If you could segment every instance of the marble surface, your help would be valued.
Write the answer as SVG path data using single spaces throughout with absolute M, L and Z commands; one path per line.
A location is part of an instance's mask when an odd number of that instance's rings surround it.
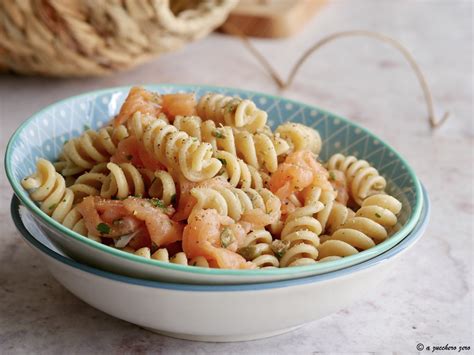
M 450 110 L 454 115 L 441 129 L 432 133 L 427 124 L 423 98 L 414 76 L 400 55 L 387 46 L 368 39 L 344 39 L 323 49 L 305 65 L 291 88 L 282 94 L 344 115 L 364 125 L 386 140 L 405 156 L 429 191 L 433 206 L 431 222 L 425 237 L 404 256 L 399 268 L 378 289 L 350 307 L 289 334 L 253 342 L 221 344 L 188 342 L 159 336 L 99 312 L 76 298 L 57 283 L 21 239 L 10 218 L 9 203 L 12 192 L 2 168 L 0 177 L 0 353 L 235 353 L 276 354 L 334 352 L 415 352 L 417 343 L 428 345 L 474 345 L 472 321 L 473 197 L 473 181 L 472 52 L 473 48 L 472 17 L 472 1 L 385 1 L 347 0 L 331 2 L 298 36 L 280 41 L 256 40 L 256 44 L 284 77 L 303 50 L 325 34 L 346 29 L 369 29 L 379 31 L 399 39 L 413 52 L 427 76 L 439 111 Z M 200 42 L 129 72 L 99 79 L 69 80 L 0 76 L 0 152 L 3 157 L 8 138 L 22 121 L 37 110 L 54 101 L 89 90 L 125 84 L 170 82 L 215 84 L 278 93 L 271 80 L 235 39 L 217 33 Z

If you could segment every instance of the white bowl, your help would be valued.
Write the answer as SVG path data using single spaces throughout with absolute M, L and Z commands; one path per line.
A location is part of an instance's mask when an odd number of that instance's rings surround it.
M 385 278 L 396 265 L 401 255 L 409 249 L 423 234 L 428 223 L 430 208 L 428 198 L 424 192 L 424 208 L 420 221 L 412 232 L 392 249 L 370 260 L 348 268 L 320 275 L 292 280 L 248 285 L 186 285 L 143 280 L 110 273 L 82 264 L 67 257 L 52 245 L 33 220 L 27 209 L 22 207 L 21 220 L 19 214 L 19 203 L 17 199 L 12 200 L 12 215 L 14 222 L 26 241 L 45 263 L 55 278 L 72 293 L 90 305 L 106 313 L 162 334 L 183 339 L 218 342 L 251 340 L 279 334 L 326 316 L 347 306 L 371 291 Z

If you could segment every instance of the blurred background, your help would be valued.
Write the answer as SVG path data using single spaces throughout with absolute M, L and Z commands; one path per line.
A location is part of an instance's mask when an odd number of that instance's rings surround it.
M 419 244 L 405 256 L 406 265 L 384 283 L 378 294 L 369 296 L 352 307 L 299 330 L 276 338 L 241 344 L 199 344 L 164 338 L 98 312 L 75 298 L 57 284 L 23 244 L 10 219 L 8 207 L 12 192 L 2 169 L 0 173 L 0 223 L 3 228 L 0 252 L 0 350 L 58 352 L 146 352 L 153 348 L 168 351 L 236 352 L 263 353 L 329 351 L 415 351 L 416 343 L 472 345 L 472 318 L 473 154 L 473 2 L 468 0 L 267 0 L 135 1 L 0 0 L 0 154 L 4 154 L 8 138 L 25 119 L 48 104 L 83 92 L 114 86 L 153 83 L 189 83 L 228 86 L 276 94 L 312 104 L 347 117 L 365 126 L 397 149 L 408 161 L 429 191 L 434 206 L 429 230 Z M 314 54 L 303 66 L 290 87 L 282 92 L 268 73 L 235 35 L 236 30 L 245 34 L 281 77 L 285 79 L 303 52 L 319 39 L 336 32 L 358 29 L 375 31 L 397 39 L 413 54 L 431 86 L 437 117 L 450 110 L 452 117 L 436 130 L 430 130 L 423 95 L 415 76 L 401 54 L 388 45 L 369 38 L 345 38 L 329 44 Z

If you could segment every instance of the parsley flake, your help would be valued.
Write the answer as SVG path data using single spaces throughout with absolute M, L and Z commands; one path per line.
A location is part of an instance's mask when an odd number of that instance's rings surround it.
M 58 203 L 56 203 L 51 205 L 47 208 L 51 211 L 54 210 L 58 205 Z
M 225 137 L 225 135 L 221 132 L 217 130 L 216 130 L 212 132 L 212 135 L 217 138 L 220 139 L 224 139 Z
M 86 131 L 89 130 L 91 127 L 88 125 L 86 123 L 83 127 L 85 132 Z
M 155 207 L 161 208 L 165 208 L 166 207 L 162 200 L 155 198 L 154 198 L 150 200 L 150 203 Z
M 226 159 L 220 158 L 217 159 L 223 164 L 221 165 L 226 166 L 227 164 L 227 163 Z
M 329 174 L 329 179 L 333 181 L 337 180 L 336 179 L 336 176 L 334 172 L 332 171 L 330 171 Z
M 109 233 L 111 228 L 105 223 L 99 223 L 96 228 L 98 232 L 102 235 L 107 234 Z
M 220 238 L 221 244 L 223 248 L 226 248 L 234 242 L 235 242 L 235 238 L 232 232 L 229 228 L 225 227 L 221 233 Z
M 271 245 L 271 248 L 272 250 L 279 259 L 282 258 L 288 249 L 290 245 L 290 241 L 288 241 L 274 240 Z
M 380 214 L 376 212 L 375 215 L 377 218 L 381 218 L 382 216 Z

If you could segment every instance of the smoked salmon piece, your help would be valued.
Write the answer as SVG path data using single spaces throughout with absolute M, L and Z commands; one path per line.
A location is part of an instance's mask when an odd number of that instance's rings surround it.
M 270 190 L 282 200 L 282 207 L 289 204 L 288 199 L 293 193 L 301 191 L 309 186 L 318 186 L 325 190 L 332 190 L 333 188 L 328 179 L 329 175 L 327 171 L 315 158 L 313 153 L 307 150 L 303 150 L 289 154 L 283 163 L 279 165 L 277 170 L 272 175 L 270 179 L 269 186 Z
M 170 219 L 169 214 L 171 214 L 168 206 L 167 208 L 159 207 L 163 204 L 154 205 L 152 199 L 151 201 L 139 198 L 129 197 L 123 201 L 125 208 L 136 218 L 145 222 L 151 241 L 158 247 L 166 246 L 168 244 L 181 240 L 183 232 L 183 225 Z
M 211 267 L 230 269 L 250 269 L 255 268 L 254 264 L 246 261 L 243 257 L 235 252 L 239 245 L 239 239 L 244 239 L 239 233 L 244 233 L 244 230 L 236 225 L 230 217 L 219 215 L 216 210 L 212 209 L 198 211 L 193 216 L 184 229 L 182 246 L 185 253 L 190 258 L 201 256 L 205 258 L 209 263 Z
M 175 116 L 179 115 L 183 116 L 187 116 L 196 115 L 196 104 L 197 104 L 195 96 L 193 93 L 177 93 L 175 94 L 170 94 L 162 95 L 162 109 L 169 119 L 173 122 Z
M 134 136 L 130 136 L 118 143 L 117 150 L 111 158 L 111 162 L 118 164 L 123 163 L 129 163 L 133 164 L 136 168 L 144 168 L 148 169 L 152 171 L 160 170 L 164 170 L 164 166 L 146 150 L 143 144 Z
M 87 196 L 77 207 L 78 211 L 83 217 L 89 235 L 98 237 L 115 238 L 132 233 L 138 229 L 143 222 L 133 216 L 124 207 L 123 201 L 108 200 L 95 196 Z
M 156 117 L 161 113 L 161 97 L 158 93 L 153 93 L 141 87 L 132 87 L 124 103 L 121 108 L 119 113 L 114 119 L 114 127 L 118 127 L 119 125 L 123 124 L 129 120 L 135 112 L 140 112 L 143 114 L 149 114 Z
M 187 219 L 191 213 L 193 208 L 197 202 L 195 198 L 190 194 L 191 190 L 195 187 L 231 187 L 229 182 L 223 178 L 218 176 L 211 179 L 200 182 L 191 182 L 182 177 L 180 179 L 179 185 L 180 189 L 179 196 L 179 201 L 176 213 L 172 218 L 177 221 L 182 221 Z

